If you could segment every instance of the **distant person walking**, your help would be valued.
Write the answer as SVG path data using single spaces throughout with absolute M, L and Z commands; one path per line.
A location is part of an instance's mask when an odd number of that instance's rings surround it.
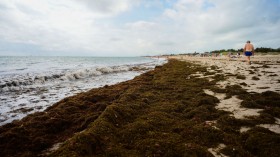
M 244 54 L 247 58 L 248 64 L 250 65 L 251 64 L 250 60 L 250 56 L 254 55 L 254 46 L 249 42 L 251 41 L 247 41 L 247 42 L 244 47 L 244 51 L 243 49 Z

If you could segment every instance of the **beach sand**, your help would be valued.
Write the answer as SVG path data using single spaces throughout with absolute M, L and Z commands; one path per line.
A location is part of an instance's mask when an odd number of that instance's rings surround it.
M 280 86 L 279 82 L 280 80 L 280 55 L 260 55 L 251 57 L 251 65 L 248 65 L 244 56 L 239 58 L 229 58 L 225 56 L 223 57 L 198 57 L 178 56 L 174 56 L 169 58 L 174 58 L 191 62 L 197 63 L 202 65 L 209 66 L 208 71 L 211 72 L 211 66 L 217 66 L 221 70 L 220 73 L 227 75 L 233 75 L 233 77 L 229 77 L 226 81 L 219 83 L 221 88 L 227 85 L 239 84 L 244 83 L 243 89 L 244 88 L 249 92 L 255 92 L 260 93 L 268 90 L 273 91 L 280 93 Z M 244 78 L 236 77 L 236 75 L 245 76 Z
M 224 88 L 228 85 L 241 85 L 247 92 L 252 93 L 261 93 L 267 91 L 272 91 L 280 93 L 280 55 L 258 55 L 251 57 L 251 65 L 248 65 L 245 56 L 230 58 L 225 56 L 223 57 L 194 57 L 182 56 L 170 57 L 180 60 L 196 63 L 203 65 L 208 67 L 208 72 L 212 72 L 211 66 L 216 66 L 220 70 L 219 73 L 223 75 L 228 75 L 227 79 L 217 82 L 217 87 Z M 240 105 L 242 101 L 236 97 L 233 97 L 229 99 L 225 99 L 225 94 L 221 94 L 206 90 L 205 93 L 216 97 L 221 101 L 216 108 L 219 109 L 231 112 L 235 118 L 242 119 L 246 118 L 246 116 L 259 116 L 259 112 L 263 109 L 258 109 L 246 108 Z M 280 126 L 277 117 L 275 124 L 263 124 L 259 126 L 265 127 L 274 132 L 280 134 Z M 200 77 L 208 78 L 212 75 L 202 75 Z
M 279 68 L 280 64 L 277 56 L 253 57 L 253 65 L 246 65 L 243 58 L 230 60 L 226 58 L 208 58 L 177 56 L 172 56 L 175 60 L 171 60 L 166 64 L 158 67 L 131 80 L 114 85 L 95 89 L 66 98 L 56 103 L 45 111 L 32 114 L 21 120 L 0 127 L 0 156 L 7 156 L 128 156 L 240 156 L 262 156 L 277 157 L 280 153 L 280 140 L 279 127 L 280 121 Z

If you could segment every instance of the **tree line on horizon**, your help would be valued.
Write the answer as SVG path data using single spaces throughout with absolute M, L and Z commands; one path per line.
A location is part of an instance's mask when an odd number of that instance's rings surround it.
M 260 52 L 264 53 L 273 52 L 280 52 L 280 48 L 275 49 L 271 48 L 262 47 L 258 48 L 260 47 L 256 48 L 255 47 L 255 52 Z M 229 49 L 225 50 L 225 49 L 210 51 L 213 53 L 229 52 L 243 52 L 243 48 L 239 49 L 235 50 L 237 49 Z

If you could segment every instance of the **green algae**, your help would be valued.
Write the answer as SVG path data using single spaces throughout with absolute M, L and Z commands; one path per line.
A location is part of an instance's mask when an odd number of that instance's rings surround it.
M 269 68 L 271 67 L 266 64 L 263 64 L 262 68 Z
M 254 76 L 253 75 L 252 80 L 260 80 L 258 77 Z
M 247 92 L 239 85 L 227 85 L 225 89 L 226 96 L 225 100 L 226 99 L 230 98 L 235 95 L 242 96 L 246 96 Z
M 254 74 L 257 73 L 252 70 L 246 70 L 249 71 L 249 74 Z
M 209 67 L 213 70 L 215 70 L 219 69 L 219 67 L 214 65 L 213 65 Z
M 240 79 L 245 80 L 246 78 L 247 77 L 243 75 L 239 75 L 239 74 L 235 77 L 238 79 Z
M 208 72 L 204 73 L 205 76 L 209 75 L 213 75 L 217 73 L 215 72 Z
M 246 86 L 248 85 L 244 82 L 243 82 L 241 83 L 240 84 L 240 85 L 245 86 Z
M 266 129 L 259 127 L 255 127 L 242 135 L 243 147 L 247 149 L 251 154 L 255 156 L 268 157 L 275 157 L 279 156 L 280 152 L 280 136 Z
M 277 74 L 269 74 L 271 75 L 267 75 L 271 77 L 278 76 Z

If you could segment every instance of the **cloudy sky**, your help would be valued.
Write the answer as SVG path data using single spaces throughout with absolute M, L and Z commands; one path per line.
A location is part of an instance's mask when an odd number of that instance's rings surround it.
M 58 56 L 62 55 L 73 56 L 129 56 L 152 55 L 175 53 L 185 53 L 209 51 L 219 49 L 242 48 L 246 40 L 251 40 L 255 47 L 265 47 L 280 48 L 280 0 L 169 0 L 0 0 L 0 55 L 33 55 Z

